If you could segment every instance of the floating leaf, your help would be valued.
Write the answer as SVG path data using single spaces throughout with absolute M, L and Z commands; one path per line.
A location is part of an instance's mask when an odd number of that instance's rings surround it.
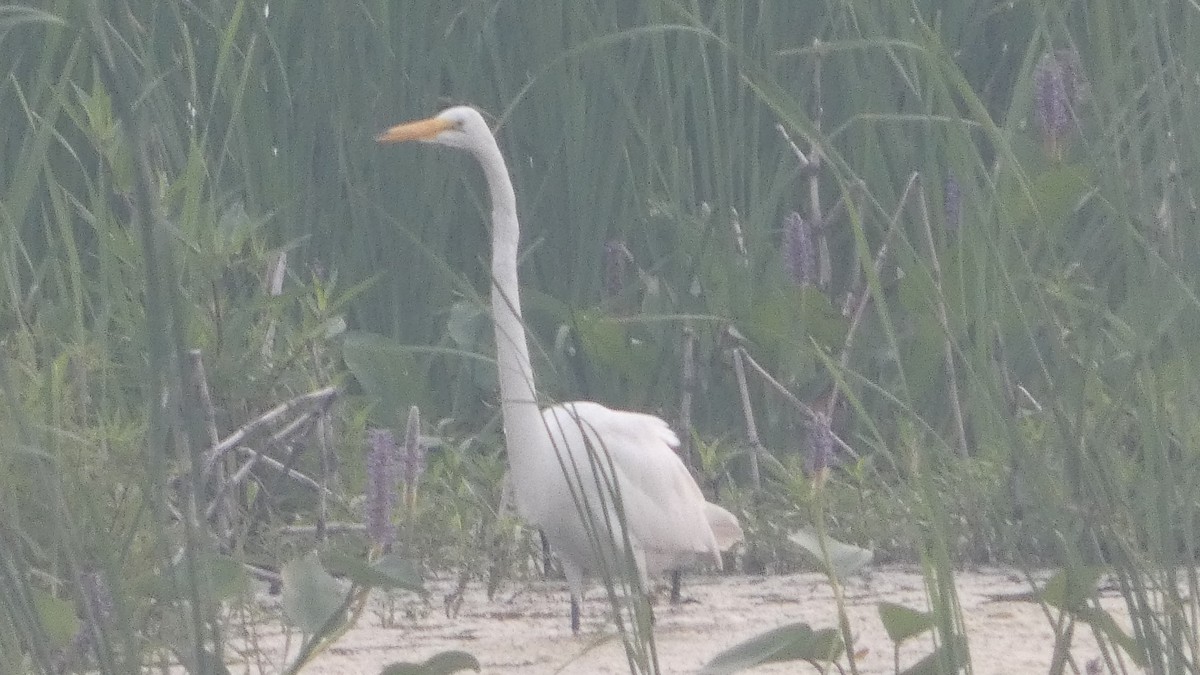
M 934 628 L 935 616 L 930 612 L 915 610 L 895 603 L 881 602 L 878 607 L 880 618 L 890 638 L 894 643 L 899 643 Z
M 342 610 L 345 602 L 345 593 L 342 585 L 322 567 L 316 551 L 312 551 L 302 557 L 286 563 L 281 570 L 282 588 L 281 606 L 286 617 L 305 633 L 315 634 L 323 630 L 336 613 Z
M 848 544 L 826 537 L 826 541 L 829 557 L 830 571 L 840 579 L 844 579 L 858 572 L 861 568 L 870 563 L 873 557 L 872 551 Z M 807 551 L 820 565 L 824 566 L 825 562 L 822 556 L 819 538 L 816 533 L 806 529 L 793 532 L 789 534 L 789 539 Z
M 813 630 L 807 623 L 794 623 L 770 630 L 723 651 L 706 664 L 701 673 L 705 675 L 720 675 L 736 672 L 763 664 L 800 660 L 818 662 L 831 662 L 843 655 L 844 647 L 840 633 L 835 629 Z
M 399 588 L 416 592 L 423 592 L 423 581 L 415 566 L 411 562 L 392 554 L 385 555 L 373 563 L 369 563 L 362 559 L 336 551 L 327 551 L 320 554 L 320 560 L 330 573 L 342 575 L 358 585 L 387 589 Z
M 476 657 L 462 651 L 448 651 L 437 654 L 421 664 L 405 663 L 394 663 L 387 666 L 381 671 L 379 675 L 446 675 L 470 669 L 480 673 L 481 667 Z

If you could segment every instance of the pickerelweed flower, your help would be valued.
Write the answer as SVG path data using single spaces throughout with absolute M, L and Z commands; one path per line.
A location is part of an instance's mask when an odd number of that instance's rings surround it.
M 391 518 L 396 500 L 395 487 L 396 483 L 393 471 L 393 460 L 398 454 L 398 448 L 392 431 L 388 429 L 369 429 L 368 434 L 368 452 L 366 464 L 367 478 L 365 516 L 368 535 L 373 543 L 380 548 L 388 548 L 395 541 L 395 532 Z
M 791 212 L 784 217 L 783 254 L 785 267 L 791 279 L 799 286 L 813 285 L 816 281 L 817 275 L 816 253 L 812 227 L 798 212 Z
M 810 454 L 807 462 L 808 468 L 815 481 L 823 481 L 829 467 L 833 460 L 834 445 L 830 417 L 823 412 L 817 412 L 808 424 L 808 433 L 810 445 Z
M 105 625 L 111 621 L 114 613 L 114 601 L 111 591 L 102 574 L 94 569 L 85 569 L 79 574 L 78 583 L 83 613 L 83 620 L 69 644 L 57 655 L 53 667 L 55 672 L 67 672 L 71 663 L 81 659 L 99 645 L 100 636 Z
M 632 257 L 623 241 L 616 239 L 606 242 L 604 252 L 604 291 L 605 297 L 613 297 L 619 295 L 624 287 L 627 265 Z
M 956 232 L 962 224 L 961 197 L 959 184 L 954 173 L 950 171 L 944 183 L 943 198 L 943 211 L 946 230 L 952 233 Z
M 1077 52 L 1068 49 L 1044 53 L 1033 72 L 1035 115 L 1047 154 L 1056 159 L 1062 159 L 1064 139 L 1073 126 L 1074 112 L 1083 99 L 1086 88 Z

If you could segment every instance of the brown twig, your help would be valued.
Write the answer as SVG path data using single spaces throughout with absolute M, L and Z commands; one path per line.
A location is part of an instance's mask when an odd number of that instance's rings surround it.
M 815 420 L 820 413 L 814 410 L 789 391 L 783 384 L 779 382 L 748 353 L 743 346 L 735 348 L 741 352 L 744 359 L 757 374 L 788 402 L 804 414 L 811 420 Z M 855 459 L 859 457 L 858 453 L 848 444 L 835 433 L 831 431 L 831 435 L 835 443 Z
M 690 326 L 686 326 L 683 331 L 683 351 L 681 371 L 681 390 L 679 423 L 681 438 L 680 453 L 686 466 L 692 471 L 696 471 L 692 439 L 692 405 L 696 380 L 695 349 L 696 338 L 694 329 Z
M 317 520 L 317 543 L 324 543 L 326 538 L 326 529 L 329 508 L 328 503 L 329 485 L 332 479 L 335 464 L 332 450 L 327 438 L 327 424 L 328 418 L 327 411 L 323 409 L 316 412 L 315 429 L 319 453 L 320 465 L 320 475 L 318 480 L 320 484 Z
M 285 476 L 314 489 L 320 494 L 331 495 L 331 491 L 320 482 L 263 453 L 246 446 L 240 446 L 235 449 L 238 453 L 251 456 L 228 480 L 221 485 L 205 513 L 210 518 L 219 504 L 219 499 L 229 490 L 242 484 L 254 467 L 261 463 L 271 467 Z M 271 436 L 269 444 L 275 446 L 285 446 L 287 440 L 298 433 L 302 426 L 312 423 L 314 416 L 324 415 L 322 411 L 311 411 L 296 419 Z
M 762 486 L 760 468 L 760 457 L 765 454 L 766 450 L 758 434 L 750 397 L 741 348 L 736 346 L 733 351 L 734 366 L 739 388 L 746 427 L 747 439 L 750 443 L 752 448 L 750 470 L 751 468 L 751 479 L 755 489 L 760 490 Z
M 226 489 L 225 484 L 236 469 L 236 462 L 230 462 L 227 457 L 226 461 L 218 462 L 214 467 L 216 474 L 215 478 L 217 495 L 223 495 L 223 499 L 214 499 L 211 506 L 206 513 L 206 518 L 213 518 L 218 540 L 225 544 L 230 543 L 234 527 L 234 521 L 237 510 L 237 496 L 235 491 Z M 190 350 L 187 354 L 191 374 L 190 378 L 195 394 L 195 400 L 199 403 L 206 435 L 210 447 L 219 442 L 219 433 L 216 422 L 215 408 L 208 385 L 202 352 L 198 350 Z
M 209 449 L 206 453 L 204 471 L 206 475 L 213 470 L 216 462 L 227 452 L 241 444 L 264 427 L 274 423 L 298 408 L 309 406 L 319 410 L 326 410 L 341 391 L 335 386 L 329 386 L 294 398 L 275 407 L 243 425 Z

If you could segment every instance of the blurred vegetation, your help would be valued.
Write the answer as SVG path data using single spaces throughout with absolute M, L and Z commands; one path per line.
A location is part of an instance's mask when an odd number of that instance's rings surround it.
M 948 571 L 967 562 L 1061 567 L 1071 575 L 1038 598 L 1100 636 L 1110 670 L 1128 661 L 1158 673 L 1195 671 L 1200 508 L 1199 340 L 1196 118 L 1200 117 L 1200 10 L 1188 2 L 863 2 L 671 0 L 648 2 L 384 2 L 52 0 L 0 6 L 0 328 L 0 672 L 134 671 L 175 658 L 192 672 L 221 672 L 230 607 L 252 602 L 250 577 L 325 584 L 330 570 L 357 584 L 326 608 L 289 606 L 292 625 L 336 638 L 332 621 L 372 585 L 419 591 L 412 569 L 494 587 L 536 573 L 539 551 L 501 508 L 503 467 L 487 311 L 488 204 L 472 160 L 433 148 L 378 149 L 375 131 L 465 101 L 491 115 L 516 184 L 523 229 L 522 283 L 540 387 L 553 399 L 587 399 L 661 414 L 690 436 L 688 456 L 706 492 L 740 516 L 749 536 L 732 569 L 779 572 L 811 565 L 792 535 L 808 527 L 874 551 L 876 560 L 919 562 L 929 573 L 937 668 L 950 673 L 967 659 Z M 397 505 L 395 555 L 342 522 L 362 522 L 368 428 L 401 428 L 411 405 L 423 411 L 427 466 L 410 498 Z M 1127 636 L 1095 614 L 1093 568 L 1111 575 L 1134 616 Z M 804 220 L 820 276 L 798 280 L 786 224 Z M 815 411 L 844 445 L 814 467 L 809 438 Z M 213 476 L 250 464 L 254 476 L 223 494 Z M 428 673 L 472 666 L 455 654 Z M 211 448 L 243 431 L 223 456 Z

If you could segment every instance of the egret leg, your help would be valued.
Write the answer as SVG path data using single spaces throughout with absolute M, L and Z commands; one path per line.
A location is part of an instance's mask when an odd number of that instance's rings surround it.
M 679 604 L 681 601 L 681 572 L 678 570 L 673 570 L 670 575 L 671 581 L 670 600 L 671 604 Z
M 552 572 L 552 560 L 549 541 L 544 531 L 538 530 L 541 542 L 543 567 L 543 577 L 550 577 Z
M 579 601 L 573 594 L 570 599 L 570 618 L 572 633 L 576 635 L 579 633 L 580 627 L 580 606 Z

